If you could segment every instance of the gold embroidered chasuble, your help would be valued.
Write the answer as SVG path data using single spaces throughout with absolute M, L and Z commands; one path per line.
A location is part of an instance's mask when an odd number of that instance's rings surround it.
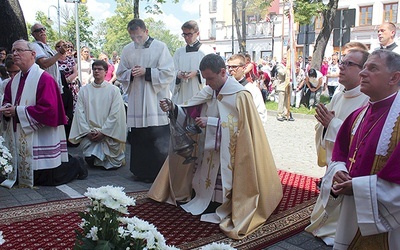
M 260 119 L 250 93 L 245 90 L 234 78 L 229 78 L 217 96 L 208 85 L 190 100 L 184 103 L 183 107 L 193 106 L 202 104 L 201 117 L 208 116 L 208 125 L 197 138 L 198 146 L 195 153 L 198 159 L 193 165 L 182 165 L 183 158 L 171 152 L 149 192 L 149 197 L 157 201 L 175 204 L 190 201 L 182 206 L 186 211 L 196 214 L 201 214 L 212 200 L 221 201 L 222 205 L 218 207 L 215 214 L 202 216 L 202 219 L 219 223 L 222 231 L 230 238 L 239 239 L 251 233 L 264 223 L 279 203 L 282 197 L 282 188 L 270 148 Z M 218 174 L 221 175 L 222 189 L 215 188 Z M 180 109 L 178 121 L 187 120 L 182 114 L 184 110 Z M 196 191 L 196 195 L 191 201 L 192 187 Z

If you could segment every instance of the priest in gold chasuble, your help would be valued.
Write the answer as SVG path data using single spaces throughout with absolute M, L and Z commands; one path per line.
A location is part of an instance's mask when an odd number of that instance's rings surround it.
M 215 223 L 219 223 L 221 229 L 229 238 L 240 239 L 251 233 L 264 223 L 278 205 L 282 197 L 282 188 L 274 161 L 261 121 L 251 95 L 244 87 L 233 78 L 228 76 L 223 59 L 219 55 L 212 54 L 204 56 L 200 64 L 201 75 L 206 79 L 207 86 L 196 95 L 182 105 L 172 107 L 164 100 L 159 103 L 164 112 L 172 109 L 177 111 L 177 121 L 185 126 L 189 123 L 194 123 L 202 129 L 201 133 L 196 136 L 197 146 L 193 153 L 198 159 L 192 164 L 182 164 L 184 158 L 170 151 L 169 155 L 149 192 L 149 197 L 157 201 L 180 205 L 186 211 L 196 215 L 202 214 L 201 220 Z M 221 203 L 213 213 L 204 213 L 211 202 Z

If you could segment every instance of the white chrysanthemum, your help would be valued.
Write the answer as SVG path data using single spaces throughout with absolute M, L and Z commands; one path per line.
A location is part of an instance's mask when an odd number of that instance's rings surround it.
M 101 203 L 105 206 L 114 210 L 117 210 L 118 211 L 120 207 L 120 203 L 119 203 L 116 201 L 112 199 L 108 199 L 102 202 L 104 203 Z
M 1 166 L 5 166 L 8 162 L 5 158 L 1 157 L 0 158 L 0 164 Z
M 124 227 L 120 226 L 118 228 L 118 233 L 119 237 L 124 238 L 129 235 L 129 232 L 126 231 Z
M 222 243 L 214 243 L 216 242 L 209 244 L 199 249 L 202 250 L 235 250 L 235 248 L 234 248 L 229 245 Z
M 12 172 L 13 168 L 11 165 L 6 165 L 5 167 L 4 165 L 4 170 L 6 174 L 8 174 Z
M 93 205 L 97 205 L 95 201 L 100 203 L 107 207 L 108 207 L 122 213 L 127 214 L 127 206 L 135 205 L 135 200 L 131 197 L 126 196 L 124 192 L 124 187 L 116 187 L 108 185 L 97 188 L 88 188 L 86 193 L 85 191 L 85 196 L 92 199 Z
M 5 242 L 5 241 L 2 234 L 4 232 L 0 231 L 0 245 L 4 244 Z
M 94 241 L 98 241 L 99 239 L 97 235 L 98 229 L 96 226 L 93 226 L 90 230 L 88 234 L 87 233 L 86 238 L 90 238 Z
M 83 229 L 88 222 L 84 219 L 82 219 L 81 224 L 80 222 L 79 227 Z
M 10 151 L 9 152 L 8 148 L 4 147 L 3 149 L 2 147 L 2 153 L 3 157 L 7 159 L 11 159 L 12 157 Z

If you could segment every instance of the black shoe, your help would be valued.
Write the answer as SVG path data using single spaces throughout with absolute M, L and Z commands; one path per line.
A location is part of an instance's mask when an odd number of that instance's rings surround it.
M 286 120 L 291 121 L 295 121 L 295 119 L 293 117 L 291 111 L 290 113 L 290 117 Z
M 286 119 L 282 117 L 277 117 L 277 120 L 280 121 L 285 121 Z
M 136 181 L 146 183 L 153 183 L 154 181 L 154 180 L 147 178 L 137 177 L 139 176 L 134 175 L 133 177 L 134 181 Z
M 89 157 L 85 157 L 84 160 L 88 166 L 92 168 L 96 166 L 94 164 L 95 158 L 93 155 Z
M 79 170 L 77 179 L 79 180 L 83 180 L 87 178 L 88 174 L 88 170 L 86 166 L 85 159 L 84 161 L 83 157 L 76 157 L 77 163 L 78 161 Z

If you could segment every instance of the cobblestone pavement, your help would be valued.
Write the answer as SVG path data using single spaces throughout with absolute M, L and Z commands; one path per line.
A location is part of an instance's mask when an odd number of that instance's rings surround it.
M 277 167 L 284 170 L 316 177 L 321 177 L 325 171 L 315 165 L 316 160 L 314 141 L 314 133 L 315 119 L 311 116 L 298 115 L 294 114 L 295 122 L 280 122 L 276 120 L 274 112 L 269 112 L 268 121 L 268 137 Z M 105 185 L 112 185 L 125 187 L 125 192 L 130 192 L 148 190 L 151 184 L 148 184 L 134 181 L 129 169 L 129 165 L 116 170 L 104 170 L 100 168 L 89 168 L 89 177 L 85 180 L 75 180 L 65 185 L 54 187 L 35 187 L 34 189 L 24 188 L 16 188 L 8 189 L 0 186 L 0 209 L 12 207 L 65 199 L 82 197 L 88 187 L 99 187 Z M 272 246 L 266 249 L 278 250 L 287 249 L 295 250 L 330 249 L 322 241 L 308 233 L 302 232 Z M 75 148 L 71 148 L 69 152 L 74 155 L 78 155 L 81 153 Z M 127 162 L 129 162 L 129 153 L 127 155 Z M 129 152 L 129 144 L 127 145 L 127 152 Z
M 268 111 L 267 128 L 267 135 L 277 168 L 290 172 L 301 174 L 314 177 L 322 177 L 325 172 L 325 168 L 321 168 L 316 164 L 317 162 L 315 142 L 315 126 L 317 122 L 313 115 L 292 114 L 296 121 L 278 121 L 275 117 L 276 112 Z

